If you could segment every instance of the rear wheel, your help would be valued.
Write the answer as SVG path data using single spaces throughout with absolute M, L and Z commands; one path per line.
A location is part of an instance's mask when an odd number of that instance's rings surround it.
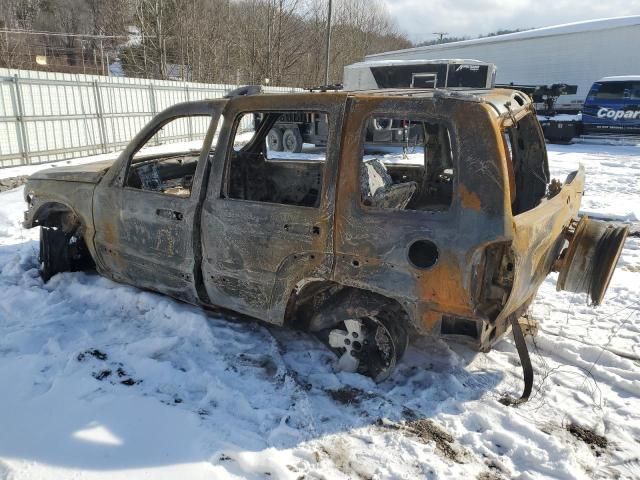
M 358 318 L 346 319 L 327 332 L 327 343 L 338 357 L 337 367 L 342 371 L 361 374 L 371 377 L 377 382 L 382 381 L 389 377 L 405 352 L 408 341 L 407 331 L 399 322 L 404 318 L 391 318 L 382 311 L 377 314 Z
M 303 144 L 303 140 L 298 128 L 286 129 L 283 135 L 283 142 L 284 150 L 291 153 L 298 153 L 302 151 Z

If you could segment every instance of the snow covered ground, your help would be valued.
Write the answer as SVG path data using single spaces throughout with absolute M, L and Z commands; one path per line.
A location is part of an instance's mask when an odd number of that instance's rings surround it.
M 490 354 L 474 354 L 465 347 L 426 337 L 415 342 L 391 379 L 378 385 L 361 376 L 334 372 L 332 355 L 312 336 L 218 317 L 165 297 L 112 282 L 91 273 L 62 273 L 43 285 L 37 270 L 37 231 L 21 229 L 22 188 L 0 194 L 0 479 L 168 479 L 185 478 L 370 479 L 457 478 L 491 480 L 515 478 L 534 479 L 640 478 L 640 238 L 629 238 L 604 305 L 596 310 L 587 306 L 585 297 L 556 292 L 554 275 L 545 282 L 530 313 L 540 322 L 540 334 L 529 343 L 536 375 L 535 393 L 528 403 L 513 409 L 497 401 L 505 394 L 518 395 L 522 385 L 520 364 L 511 338 L 504 338 Z M 583 211 L 636 223 L 640 217 L 640 148 L 584 145 L 550 146 L 551 172 L 561 179 L 581 161 L 587 168 L 587 188 Z

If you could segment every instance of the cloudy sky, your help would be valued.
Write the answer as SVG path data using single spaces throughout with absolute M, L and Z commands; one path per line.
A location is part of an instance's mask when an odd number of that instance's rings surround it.
M 435 38 L 431 33 L 437 31 L 448 32 L 450 36 L 468 36 L 473 37 L 500 29 L 509 29 L 539 27 L 599 18 L 632 15 L 640 15 L 640 0 L 511 0 L 507 1 L 501 0 L 385 0 L 391 13 L 403 31 L 407 33 L 412 41 L 418 42 Z

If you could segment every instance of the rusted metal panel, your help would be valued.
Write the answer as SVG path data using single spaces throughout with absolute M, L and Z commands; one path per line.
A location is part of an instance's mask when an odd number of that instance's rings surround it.
M 497 145 L 483 135 L 468 135 L 470 131 L 493 131 L 499 120 L 494 112 L 481 103 L 470 103 L 457 100 L 438 102 L 422 99 L 357 98 L 352 104 L 345 127 L 347 134 L 343 148 L 336 219 L 336 266 L 334 279 L 340 283 L 369 289 L 411 305 L 413 321 L 422 331 L 430 331 L 438 326 L 439 314 L 448 313 L 471 318 L 476 316 L 474 300 L 471 294 L 472 284 L 476 276 L 472 260 L 489 240 L 504 239 L 507 210 L 504 203 L 504 180 Z M 361 206 L 358 188 L 359 164 L 363 147 L 360 132 L 370 116 L 377 113 L 388 115 L 394 113 L 412 118 L 434 119 L 444 122 L 449 128 L 457 175 L 452 206 L 445 212 L 423 212 L 373 209 Z M 429 269 L 417 269 L 408 261 L 407 250 L 413 241 L 427 239 L 437 244 L 439 252 L 437 264 Z

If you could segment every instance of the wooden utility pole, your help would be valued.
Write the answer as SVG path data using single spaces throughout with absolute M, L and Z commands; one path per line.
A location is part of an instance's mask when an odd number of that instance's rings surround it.
M 85 61 L 85 51 L 84 40 L 81 40 L 81 50 L 82 60 L 83 74 L 86 74 Z
M 443 40 L 444 36 L 448 34 L 448 32 L 433 32 L 433 34 L 439 36 L 439 43 L 443 43 Z
M 227 0 L 226 7 L 226 41 L 225 50 L 226 61 L 225 72 L 224 77 L 227 83 L 231 83 L 231 77 L 232 77 L 230 60 L 231 32 L 231 23 L 230 4 L 230 0 Z
M 332 18 L 332 0 L 328 0 L 328 11 L 326 32 L 325 69 L 325 85 L 329 85 L 329 79 L 330 57 L 331 38 Z
M 104 55 L 103 40 L 103 39 L 101 36 L 100 41 L 100 51 L 101 67 L 101 71 L 102 75 L 105 75 Z M 102 31 L 101 34 L 102 36 Z

